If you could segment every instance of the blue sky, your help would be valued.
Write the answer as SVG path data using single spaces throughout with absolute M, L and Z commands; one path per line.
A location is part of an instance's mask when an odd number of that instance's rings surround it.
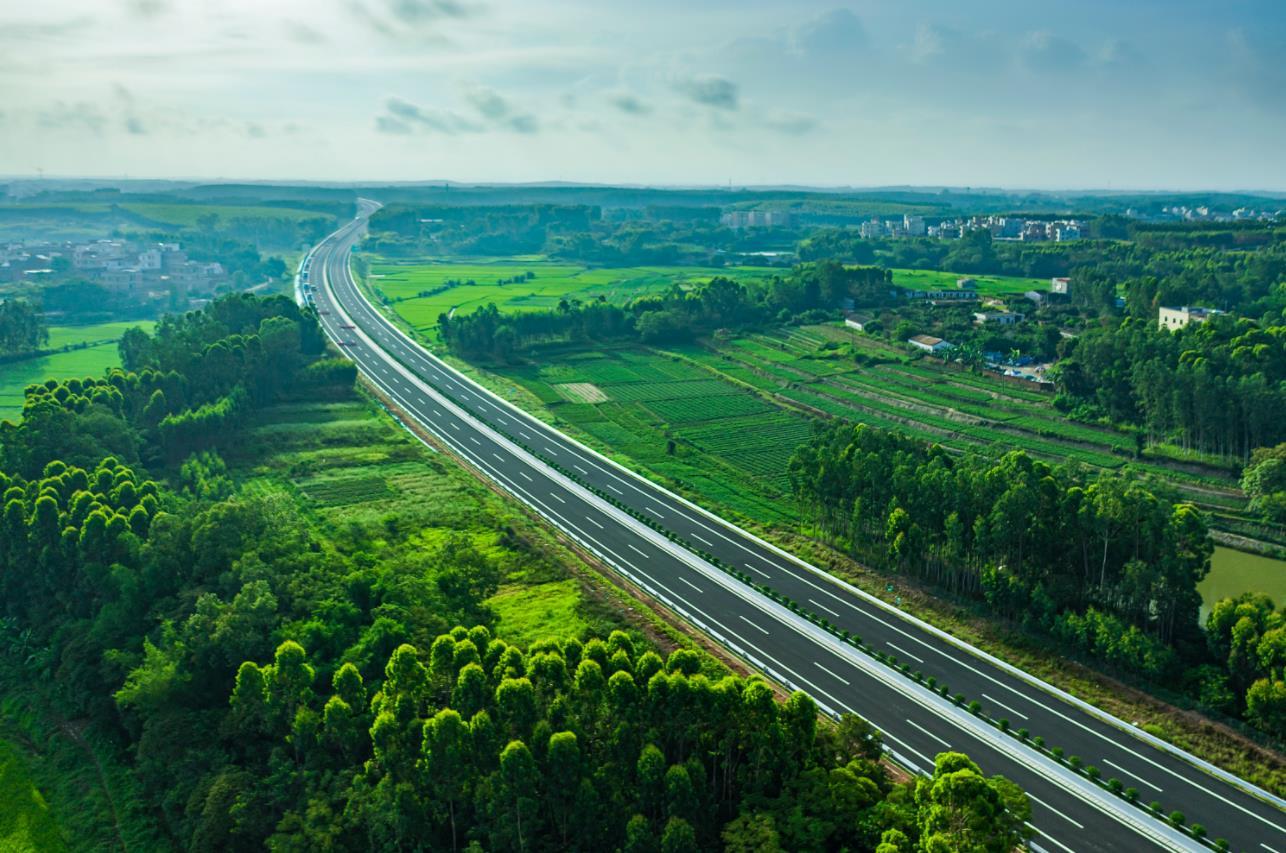
M 0 9 L 0 173 L 360 180 L 561 180 L 671 184 L 937 185 L 1031 187 L 1286 189 L 1286 2 L 1264 0 L 1075 2 L 854 2 L 530 0 L 50 0 Z

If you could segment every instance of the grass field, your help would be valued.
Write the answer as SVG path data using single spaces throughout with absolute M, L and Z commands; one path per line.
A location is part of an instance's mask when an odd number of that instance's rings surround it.
M 66 849 L 56 821 L 47 802 L 33 780 L 24 758 L 12 744 L 0 740 L 0 851 L 16 853 L 20 851 L 61 851 Z
M 84 344 L 93 344 L 118 341 L 128 329 L 137 326 L 148 332 L 154 328 L 156 321 L 148 320 L 113 322 L 75 326 L 50 326 L 47 349 L 54 350 Z
M 592 268 L 582 265 L 551 262 L 539 257 L 490 261 L 393 263 L 377 259 L 371 264 L 369 281 L 377 293 L 392 304 L 395 311 L 417 330 L 426 331 L 434 327 L 440 314 L 452 312 L 467 313 L 494 302 L 502 311 L 513 312 L 555 309 L 562 298 L 592 301 L 600 297 L 617 304 L 645 295 L 665 292 L 674 285 L 689 286 L 722 274 L 739 280 L 769 277 L 771 273 L 763 268 L 733 267 L 722 269 L 699 267 L 660 267 Z
M 155 324 L 151 321 L 140 321 L 76 326 L 51 326 L 49 330 L 49 349 L 86 344 L 90 346 L 31 359 L 0 365 L 0 420 L 16 420 L 22 411 L 24 390 L 28 385 L 51 380 L 102 376 L 103 372 L 120 364 L 116 343 L 125 330 L 136 325 L 148 330 Z
M 580 634 L 589 626 L 580 613 L 581 595 L 575 580 L 567 579 L 535 584 L 506 584 L 487 602 L 498 615 L 497 634 L 510 642 L 526 647 L 536 641 L 550 637 Z
M 498 629 L 510 641 L 528 642 L 541 637 L 593 630 L 603 634 L 626 626 L 615 611 L 586 596 L 566 566 L 575 558 L 522 518 L 511 504 L 483 486 L 452 460 L 429 450 L 357 394 L 338 401 L 285 403 L 263 413 L 237 450 L 224 455 L 244 492 L 264 496 L 280 495 L 301 504 L 321 535 L 344 549 L 360 550 L 377 560 L 423 559 L 450 537 L 465 537 L 478 551 L 497 561 L 506 580 L 490 603 L 499 617 Z M 514 529 L 528 533 L 521 538 L 513 538 Z
M 957 290 L 957 279 L 968 277 L 974 279 L 978 294 L 989 296 L 1021 294 L 1029 290 L 1048 291 L 1051 285 L 1050 279 L 1007 276 L 973 275 L 929 270 L 892 269 L 893 283 L 898 286 L 915 290 Z
M 53 379 L 59 380 L 80 377 L 101 376 L 104 371 L 120 364 L 116 343 L 112 341 L 92 347 L 0 365 L 0 419 L 16 420 L 21 413 L 23 404 L 23 392 L 27 385 Z

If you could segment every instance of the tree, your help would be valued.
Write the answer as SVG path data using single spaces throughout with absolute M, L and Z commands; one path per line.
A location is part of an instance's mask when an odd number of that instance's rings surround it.
M 982 851 L 1005 853 L 1015 848 L 1031 834 L 1025 823 L 1030 819 L 1030 805 L 1023 793 L 1002 777 L 983 778 L 978 766 L 961 753 L 945 752 L 937 756 L 932 778 L 918 780 L 915 793 L 922 848 L 942 853 Z
M 520 740 L 510 741 L 500 755 L 500 777 L 505 819 L 505 836 L 512 839 L 519 850 L 526 850 L 529 839 L 537 837 L 538 829 L 535 823 L 537 801 L 535 797 L 539 780 L 534 759 L 526 745 Z
M 423 758 L 426 773 L 436 802 L 446 804 L 449 824 L 452 850 L 458 849 L 458 835 L 456 815 L 457 803 L 466 796 L 474 769 L 470 759 L 472 746 L 469 729 L 458 712 L 452 709 L 443 709 L 429 720 L 424 729 Z

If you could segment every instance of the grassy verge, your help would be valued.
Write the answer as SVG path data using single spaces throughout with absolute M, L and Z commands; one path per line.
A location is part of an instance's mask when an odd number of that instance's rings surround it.
M 13 851 L 61 851 L 67 849 L 60 830 L 48 803 L 32 778 L 26 757 L 11 743 L 0 741 L 0 850 Z

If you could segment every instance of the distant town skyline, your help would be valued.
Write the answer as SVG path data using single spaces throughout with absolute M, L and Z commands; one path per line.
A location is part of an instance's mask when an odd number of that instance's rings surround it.
M 1286 67 L 1286 6 L 1266 0 L 1234 0 L 1224 3 L 1088 0 L 1072 7 L 1048 8 L 1006 0 L 968 5 L 944 2 L 677 2 L 421 0 L 183 2 L 179 0 L 55 0 L 0 12 L 0 174 L 303 180 L 628 183 L 654 185 L 938 186 L 1049 190 L 1286 190 Z

